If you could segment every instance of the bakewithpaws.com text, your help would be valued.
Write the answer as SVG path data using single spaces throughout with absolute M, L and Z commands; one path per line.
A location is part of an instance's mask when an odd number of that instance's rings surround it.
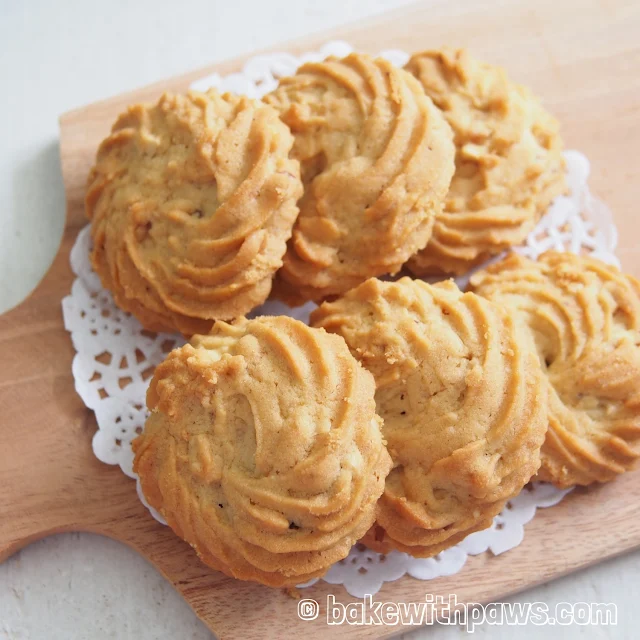
M 617 607 L 614 603 L 560 602 L 553 607 L 543 602 L 517 603 L 493 603 L 486 605 L 475 603 L 459 603 L 455 594 L 447 596 L 427 594 L 424 601 L 407 603 L 374 601 L 372 595 L 366 595 L 361 602 L 342 604 L 331 594 L 327 596 L 326 623 L 331 626 L 342 625 L 364 626 L 369 625 L 403 625 L 407 626 L 437 624 L 462 625 L 471 633 L 481 624 L 498 625 L 587 625 L 597 625 L 608 626 L 617 624 Z M 320 604 L 314 599 L 301 599 L 298 603 L 298 616 L 304 620 L 316 620 L 320 614 Z

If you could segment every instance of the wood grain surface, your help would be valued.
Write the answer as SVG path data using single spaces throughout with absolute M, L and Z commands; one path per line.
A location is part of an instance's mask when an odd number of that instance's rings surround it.
M 152 519 L 136 497 L 134 483 L 117 468 L 99 463 L 91 452 L 91 439 L 97 425 L 75 392 L 71 372 L 73 349 L 62 322 L 61 300 L 70 290 L 72 279 L 67 257 L 78 231 L 85 223 L 82 201 L 86 176 L 98 143 L 107 133 L 115 116 L 129 103 L 156 98 L 165 89 L 182 91 L 194 80 L 215 71 L 225 74 L 241 68 L 242 58 L 220 64 L 70 112 L 61 117 L 61 157 L 68 204 L 66 226 L 60 250 L 44 280 L 24 303 L 0 318 L 0 560 L 39 537 L 58 531 L 92 531 L 123 541 L 144 555 L 170 580 L 209 627 L 222 638 L 278 638 L 305 633 L 308 638 L 326 637 L 325 604 L 329 591 L 344 603 L 352 600 L 342 588 L 321 583 L 304 592 L 321 603 L 321 614 L 313 623 L 298 620 L 296 602 L 282 592 L 227 578 L 201 565 L 189 547 Z M 410 51 L 445 44 L 468 46 L 476 56 L 507 66 L 511 76 L 532 86 L 561 121 L 567 147 L 582 150 L 592 160 L 591 188 L 612 207 L 620 233 L 619 255 L 626 270 L 640 277 L 640 254 L 635 197 L 640 178 L 640 164 L 636 160 L 640 142 L 640 3 L 634 2 L 531 0 L 514 4 L 497 0 L 450 2 L 420 3 L 357 25 L 282 45 L 276 49 L 297 52 L 315 49 L 328 39 L 343 38 L 364 52 L 396 47 Z M 385 585 L 378 596 L 382 601 L 411 602 L 424 600 L 426 593 L 457 594 L 459 601 L 487 602 L 640 546 L 640 473 L 634 471 L 607 486 L 574 492 L 558 506 L 538 512 L 519 547 L 499 557 L 472 557 L 458 575 L 427 582 L 407 578 Z M 333 632 L 358 637 L 380 637 L 400 631 L 391 627 L 342 627 Z

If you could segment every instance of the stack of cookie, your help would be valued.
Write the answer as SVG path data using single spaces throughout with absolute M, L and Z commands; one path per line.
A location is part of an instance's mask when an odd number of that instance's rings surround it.
M 377 279 L 406 269 L 414 275 L 461 275 L 523 240 L 552 201 L 566 189 L 558 125 L 528 90 L 510 82 L 501 69 L 476 61 L 464 51 L 418 52 L 402 70 L 384 60 L 357 54 L 304 65 L 262 101 L 212 92 L 162 96 L 157 104 L 131 106 L 101 144 L 89 181 L 85 205 L 92 224 L 94 268 L 119 305 L 152 331 L 178 331 L 192 338 L 190 344 L 172 352 L 156 370 L 146 398 L 151 413 L 143 433 L 134 441 L 135 465 L 145 497 L 207 564 L 231 576 L 275 586 L 293 585 L 323 574 L 359 540 L 379 552 L 398 550 L 429 558 L 482 528 L 534 477 L 562 487 L 608 481 L 632 467 L 640 452 L 640 289 L 637 280 L 588 257 L 549 252 L 536 262 L 512 255 L 471 276 L 470 290 L 462 293 L 452 280 L 431 284 L 405 277 L 393 281 Z M 309 326 L 285 316 L 244 318 L 272 294 L 293 306 L 311 301 L 318 304 Z

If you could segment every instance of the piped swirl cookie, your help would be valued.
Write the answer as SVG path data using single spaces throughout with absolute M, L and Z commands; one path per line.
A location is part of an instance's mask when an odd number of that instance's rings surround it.
M 173 351 L 155 371 L 146 400 L 151 413 L 142 434 L 134 441 L 135 467 L 145 496 L 178 535 L 191 544 L 205 563 L 231 576 L 275 586 L 294 585 L 323 574 L 332 564 L 346 556 L 354 543 L 364 535 L 375 519 L 375 507 L 391 464 L 380 433 L 380 418 L 375 414 L 374 379 L 351 355 L 343 340 L 285 316 L 216 323 L 210 336 L 194 336 L 192 343 Z
M 380 553 L 397 549 L 419 557 L 430 557 L 464 539 L 469 533 L 488 527 L 507 501 L 518 493 L 538 469 L 546 427 L 546 396 L 537 356 L 529 341 L 522 339 L 523 329 L 500 307 L 472 293 L 462 293 L 452 281 L 431 285 L 404 277 L 395 283 L 370 279 L 333 303 L 325 303 L 312 313 L 312 324 L 343 336 L 352 352 L 373 375 L 376 381 L 376 405 L 383 422 L 383 433 L 394 464 L 378 506 L 377 521 L 362 542 Z
M 135 315 L 148 330 L 178 330 L 186 334 L 209 331 L 214 319 L 229 319 L 248 312 L 267 298 L 275 271 L 279 268 L 298 212 L 296 202 L 302 192 L 298 162 L 288 157 L 294 140 L 275 110 L 260 102 L 229 94 L 220 95 L 213 90 L 206 93 L 193 92 L 186 95 L 163 95 L 155 105 L 133 105 L 117 119 L 109 136 L 101 144 L 87 184 L 86 211 L 92 223 L 93 252 L 91 261 L 105 288 L 110 289 L 118 306 Z
M 535 261 L 514 254 L 473 276 L 470 283 L 476 292 L 510 309 L 524 320 L 531 330 L 549 383 L 549 430 L 542 451 L 542 463 L 538 479 L 552 482 L 560 487 L 610 481 L 619 474 L 633 467 L 640 453 L 640 283 L 634 278 L 593 258 L 566 253 L 548 252 Z
M 300 160 L 305 192 L 300 204 L 300 212 L 276 284 L 276 291 L 291 304 L 313 299 L 317 302 L 344 292 L 371 276 L 397 272 L 408 258 L 428 242 L 435 216 L 441 209 L 454 171 L 454 150 L 450 128 L 414 78 L 385 60 L 352 53 L 343 59 L 329 58 L 322 62 L 304 64 L 294 76 L 281 79 L 278 89 L 265 97 L 265 101 L 277 109 L 295 136 L 293 156 Z
M 456 151 L 456 168 L 443 211 L 436 218 L 432 236 L 427 246 L 408 262 L 408 268 L 417 275 L 445 273 L 463 274 L 475 265 L 513 245 L 522 242 L 554 198 L 565 191 L 564 161 L 557 123 L 527 88 L 511 83 L 501 68 L 477 61 L 464 50 L 443 49 L 414 54 L 405 68 L 419 79 L 427 94 L 442 111 L 454 132 Z

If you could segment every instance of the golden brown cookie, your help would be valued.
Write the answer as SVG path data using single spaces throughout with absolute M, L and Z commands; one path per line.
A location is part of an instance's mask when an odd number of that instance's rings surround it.
M 465 51 L 446 48 L 440 51 L 428 51 L 413 55 L 405 68 L 419 79 L 426 92 L 443 112 L 454 133 L 456 149 L 456 169 L 443 211 L 436 218 L 432 236 L 427 246 L 408 262 L 408 268 L 417 275 L 448 273 L 461 274 L 488 258 L 524 240 L 554 198 L 565 191 L 564 161 L 557 123 L 527 88 L 511 83 L 501 68 L 477 61 Z
M 146 400 L 152 412 L 141 435 L 134 441 L 135 465 L 146 500 L 162 514 L 175 532 L 191 544 L 205 563 L 233 577 L 275 586 L 294 585 L 323 574 L 333 563 L 345 557 L 356 540 L 363 536 L 375 519 L 375 507 L 391 464 L 380 433 L 380 418 L 375 414 L 374 380 L 351 355 L 342 339 L 282 315 L 232 323 L 217 322 L 209 336 L 194 336 L 192 343 L 173 351 L 155 372 Z
M 430 557 L 462 540 L 469 533 L 488 527 L 507 500 L 515 496 L 538 469 L 546 427 L 546 396 L 537 356 L 531 344 L 521 337 L 525 330 L 498 306 L 472 293 L 462 293 L 452 280 L 432 285 L 405 277 L 394 283 L 370 279 L 335 302 L 322 304 L 312 315 L 312 324 L 343 336 L 352 352 L 375 377 L 377 410 L 384 422 L 383 432 L 394 465 L 379 503 L 376 523 L 362 542 L 381 553 L 395 548 L 418 557 Z
M 434 217 L 441 209 L 454 169 L 454 150 L 451 131 L 442 116 L 413 77 L 385 60 L 352 53 L 344 59 L 329 58 L 322 62 L 304 64 L 294 76 L 282 79 L 278 88 L 264 99 L 278 110 L 295 137 L 293 156 L 300 160 L 305 192 L 283 266 L 277 276 L 276 289 L 282 298 L 294 304 L 309 300 L 319 301 L 344 292 L 371 276 L 397 272 L 410 256 L 425 245 L 431 233 Z
M 164 94 L 155 105 L 134 105 L 120 116 L 98 150 L 96 162 L 89 176 L 85 210 L 92 222 L 93 253 L 91 261 L 104 286 L 111 291 L 118 306 L 131 313 L 149 330 L 178 330 L 186 334 L 209 331 L 214 319 L 228 319 L 244 314 L 268 298 L 274 273 L 280 266 L 298 209 L 296 203 L 302 192 L 298 161 L 288 158 L 293 138 L 274 110 L 255 100 L 211 91 L 204 93 L 191 92 L 185 96 Z
M 535 261 L 514 254 L 471 277 L 471 284 L 476 292 L 510 309 L 522 317 L 531 330 L 549 383 L 549 431 L 542 450 L 542 463 L 538 477 L 562 487 L 609 481 L 632 467 L 640 454 L 640 282 L 593 258 L 566 253 L 548 252 Z

